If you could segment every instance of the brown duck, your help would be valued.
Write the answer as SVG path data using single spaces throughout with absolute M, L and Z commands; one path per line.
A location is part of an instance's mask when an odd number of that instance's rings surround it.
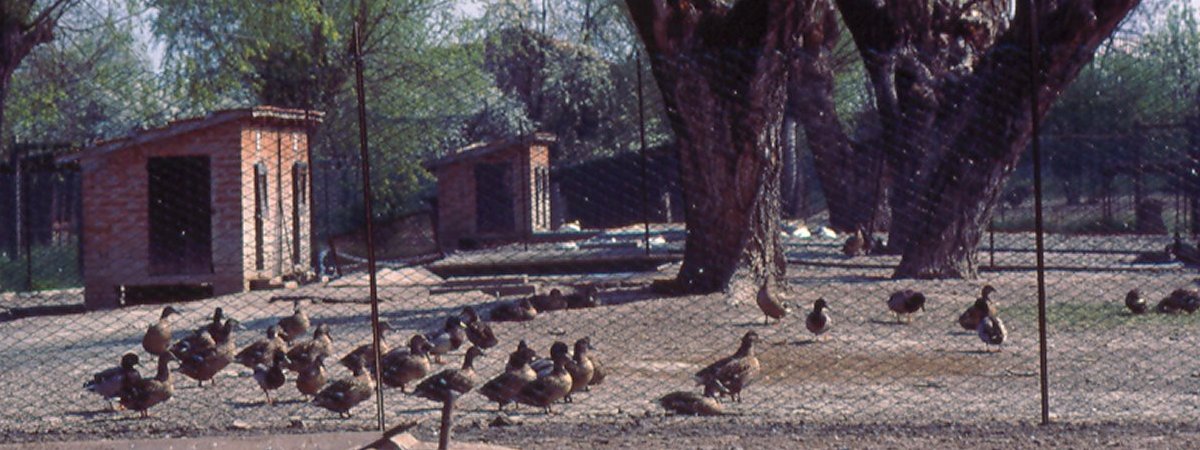
M 281 335 L 284 341 L 290 343 L 297 340 L 306 333 L 310 325 L 310 320 L 308 316 L 301 307 L 301 303 L 298 299 L 293 302 L 293 314 L 280 319 L 277 324 L 280 329 Z
M 383 356 L 381 363 L 381 381 L 387 386 L 400 388 L 402 392 L 406 392 L 406 384 L 421 379 L 427 375 L 431 367 L 428 355 L 432 347 L 423 334 L 416 334 L 411 338 L 407 349 L 396 349 Z
M 235 358 L 236 346 L 233 336 L 233 328 L 239 324 L 235 319 L 227 319 L 220 330 L 212 337 L 215 344 L 213 348 L 189 353 L 186 358 L 180 359 L 179 372 L 198 381 L 198 385 L 202 386 L 205 381 L 215 381 L 215 375 L 230 364 Z
M 850 257 L 860 256 L 866 253 L 865 250 L 867 241 L 866 240 L 861 229 L 858 229 L 850 236 L 849 236 L 843 246 L 842 250 L 844 255 Z
M 769 288 L 769 283 L 763 283 L 760 287 L 757 293 L 756 300 L 757 305 L 764 314 L 764 325 L 768 323 L 769 319 L 776 319 L 777 323 L 781 321 L 787 314 L 790 309 L 790 305 L 779 296 L 770 293 Z
M 467 351 L 462 366 L 457 369 L 446 369 L 421 381 L 414 389 L 413 394 L 423 398 L 439 402 L 447 401 L 451 393 L 462 395 L 472 390 L 477 382 L 477 376 L 474 369 L 474 360 L 483 355 L 482 349 L 472 346 Z
M 327 382 L 327 375 L 324 363 L 325 356 L 319 356 L 312 364 L 305 367 L 299 372 L 295 383 L 298 391 L 306 397 L 312 397 L 319 393 Z
M 961 327 L 965 330 L 974 331 L 984 316 L 995 316 L 998 312 L 989 296 L 996 291 L 991 285 L 985 285 L 982 289 L 980 297 L 969 307 L 961 314 L 958 320 Z
M 552 404 L 565 398 L 569 393 L 573 384 L 572 376 L 565 367 L 572 362 L 568 352 L 567 344 L 560 342 L 555 342 L 551 348 L 551 356 L 554 364 L 551 372 L 525 385 L 512 399 L 518 403 L 542 408 L 547 415 L 552 412 Z
M 530 301 L 534 308 L 540 313 L 562 310 L 567 308 L 567 303 L 560 289 L 556 288 L 552 288 L 547 295 L 537 295 L 531 296 Z
M 754 352 L 754 343 L 761 341 L 755 331 L 749 331 L 743 337 L 737 351 L 733 355 L 720 359 L 694 374 L 694 380 L 705 388 L 705 396 L 727 395 L 735 401 L 741 402 L 741 391 L 757 379 L 760 372 L 760 364 Z
M 350 359 L 357 358 L 361 358 L 365 363 L 365 369 L 374 373 L 374 360 L 375 362 L 374 350 L 373 335 L 368 338 L 368 342 L 358 346 L 353 350 L 342 357 L 339 361 L 345 367 L 350 368 L 352 363 Z M 392 331 L 392 328 L 388 322 L 380 322 L 379 326 L 380 330 L 380 351 L 381 355 L 385 354 L 391 351 L 391 347 L 387 342 L 385 333 Z
M 911 315 L 920 310 L 924 310 L 926 299 L 925 295 L 921 292 L 909 289 L 893 292 L 887 301 L 887 307 L 895 314 L 898 324 L 902 316 L 907 318 L 907 322 L 911 322 Z
M 567 402 L 574 402 L 571 394 L 585 390 L 593 377 L 596 368 L 588 354 L 592 348 L 589 338 L 585 337 L 577 340 L 574 345 L 574 349 L 572 357 L 572 364 L 567 365 L 566 367 L 572 377 L 572 386 L 568 394 L 564 399 Z
M 537 379 L 537 373 L 528 365 L 533 354 L 519 349 L 511 353 L 504 372 L 489 381 L 479 388 L 479 393 L 490 400 L 498 403 L 498 410 L 502 411 L 507 404 L 511 403 L 514 396 L 527 384 Z
M 470 306 L 466 306 L 460 314 L 460 320 L 465 326 L 465 330 L 467 338 L 473 345 L 485 350 L 493 347 L 497 345 L 498 341 L 491 327 L 481 319 L 475 309 Z
M 365 361 L 360 357 L 355 357 L 350 360 L 350 369 L 353 373 L 353 377 L 340 379 L 331 383 L 318 392 L 311 402 L 315 405 L 338 413 L 340 417 L 351 417 L 350 409 L 372 397 L 375 385 L 370 373 L 365 368 Z
M 298 373 L 315 364 L 318 359 L 324 359 L 332 356 L 332 336 L 327 324 L 319 324 L 313 334 L 313 339 L 299 343 L 293 346 L 288 350 L 287 355 L 289 361 L 287 368 Z
M 172 397 L 174 391 L 169 363 L 176 360 L 173 354 L 168 351 L 158 356 L 157 370 L 155 378 L 141 378 L 134 380 L 130 380 L 119 395 L 121 405 L 126 409 L 140 412 L 141 417 L 145 418 L 149 416 L 148 409 L 168 400 Z
M 235 361 L 244 366 L 252 369 L 259 365 L 271 365 L 274 359 L 273 355 L 278 351 L 287 352 L 287 345 L 279 333 L 277 324 L 268 327 L 265 339 L 260 339 L 248 345 L 235 355 Z
M 669 412 L 681 415 L 692 415 L 707 416 L 724 414 L 721 404 L 711 397 L 704 396 L 693 392 L 683 391 L 676 391 L 663 396 L 659 400 L 660 405 Z
M 444 324 L 443 329 L 435 333 L 426 335 L 426 339 L 432 344 L 432 348 L 430 352 L 434 356 L 437 363 L 441 364 L 441 356 L 456 350 L 467 340 L 465 326 L 458 317 L 453 316 L 447 318 Z
M 536 317 L 538 312 L 531 302 L 528 298 L 522 298 L 517 301 L 503 304 L 491 310 L 490 315 L 491 321 L 498 322 L 503 322 L 507 321 L 516 322 L 528 321 L 532 320 Z
M 172 330 L 168 318 L 172 315 L 180 314 L 178 310 L 171 306 L 167 306 L 162 309 L 160 316 L 157 321 L 149 326 L 143 337 L 142 345 L 145 350 L 152 355 L 157 356 L 168 351 L 172 340 Z

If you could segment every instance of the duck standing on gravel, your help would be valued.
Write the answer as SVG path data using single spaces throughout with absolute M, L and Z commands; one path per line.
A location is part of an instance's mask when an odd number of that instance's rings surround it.
M 491 348 L 497 345 L 498 341 L 490 325 L 483 321 L 472 306 L 465 306 L 459 316 L 464 325 L 467 338 L 474 345 L 484 350 Z
M 547 374 L 541 375 L 535 380 L 525 385 L 513 398 L 518 403 L 541 408 L 549 415 L 552 411 L 552 404 L 564 399 L 570 392 L 573 382 L 572 377 L 566 366 L 572 363 L 567 344 L 560 342 L 555 342 L 551 348 L 551 357 L 553 361 L 553 369 Z
M 770 282 L 762 284 L 758 290 L 756 297 L 756 301 L 757 305 L 764 314 L 764 325 L 768 324 L 770 319 L 776 319 L 776 323 L 780 323 L 790 310 L 790 305 L 780 296 L 776 294 L 772 294 L 769 289 Z
M 981 319 L 977 327 L 977 333 L 981 341 L 985 342 L 985 350 L 989 352 L 992 345 L 996 345 L 999 352 L 1001 346 L 1006 339 L 1008 332 L 1003 322 L 999 317 L 988 315 Z
M 310 320 L 308 316 L 302 309 L 300 300 L 293 300 L 293 314 L 289 316 L 282 318 L 277 322 L 283 339 L 290 344 L 292 342 L 298 339 L 306 333 L 310 325 Z
M 270 325 L 266 332 L 266 338 L 257 340 L 244 348 L 234 357 L 239 364 L 252 369 L 259 365 L 271 365 L 274 359 L 273 355 L 278 351 L 286 352 L 288 350 L 287 345 L 279 333 L 279 329 L 277 325 Z
M 288 361 L 288 369 L 298 373 L 303 372 L 315 365 L 318 360 L 323 360 L 332 356 L 332 336 L 328 324 L 322 323 L 316 327 L 311 340 L 305 341 L 292 346 L 287 353 Z
M 727 395 L 734 401 L 740 402 L 742 390 L 756 380 L 760 372 L 760 364 L 755 354 L 753 345 L 761 340 L 754 331 L 749 331 L 743 337 L 737 351 L 733 355 L 720 359 L 694 374 L 694 380 L 700 385 L 704 386 L 705 396 Z
M 349 362 L 349 367 L 352 372 L 352 377 L 339 379 L 331 383 L 316 394 L 312 401 L 315 406 L 321 407 L 337 413 L 344 418 L 352 416 L 349 410 L 373 396 L 375 384 L 369 371 L 365 370 L 365 361 L 360 357 L 355 356 Z
M 266 364 L 258 363 L 253 369 L 253 378 L 263 391 L 266 397 L 266 405 L 273 405 L 273 399 L 271 398 L 270 391 L 280 389 L 286 382 L 286 376 L 284 370 L 287 360 L 286 353 L 281 349 L 275 349 L 271 356 L 271 364 Z
M 805 324 L 808 331 L 812 332 L 814 337 L 818 338 L 831 328 L 831 319 L 828 313 L 828 302 L 823 298 L 819 298 L 814 302 L 812 311 L 807 315 Z
M 160 316 L 157 321 L 149 326 L 143 337 L 142 344 L 144 349 L 152 355 L 157 356 L 168 351 L 172 340 L 172 331 L 170 323 L 168 319 L 171 315 L 177 315 L 181 313 L 172 306 L 167 306 L 162 309 Z
M 983 318 L 987 316 L 996 316 L 997 310 L 989 296 L 997 290 L 990 285 L 985 285 L 982 289 L 980 297 L 960 315 L 958 321 L 960 325 L 964 330 L 975 331 Z
M 110 410 L 116 410 L 110 400 L 118 397 L 130 383 L 141 378 L 137 368 L 140 364 L 138 354 L 130 352 L 123 355 L 118 366 L 107 369 L 93 375 L 92 379 L 85 383 L 84 387 L 89 391 L 102 396 L 108 401 Z
M 119 395 L 121 405 L 127 409 L 140 412 L 142 418 L 149 417 L 148 409 L 171 398 L 174 392 L 169 363 L 177 359 L 172 353 L 166 352 L 158 357 L 156 376 L 152 378 L 141 378 L 129 381 Z
M 513 401 L 513 397 L 527 384 L 537 379 L 537 374 L 529 365 L 533 353 L 519 349 L 511 353 L 504 372 L 490 380 L 477 390 L 480 394 L 492 401 L 497 402 L 499 411 L 503 411 L 504 407 Z
M 415 334 L 410 340 L 408 349 L 396 349 L 383 356 L 381 363 L 381 381 L 387 386 L 400 388 L 402 392 L 406 392 L 407 383 L 421 379 L 427 375 L 431 367 L 428 355 L 432 346 L 422 334 Z
M 462 395 L 472 390 L 477 382 L 477 376 L 474 367 L 474 361 L 479 357 L 484 355 L 483 351 L 477 347 L 472 346 L 466 352 L 462 366 L 456 369 L 446 369 L 421 381 L 414 389 L 413 394 L 423 398 L 439 402 L 446 402 L 451 394 Z
M 430 353 L 434 355 L 436 364 L 443 364 L 441 356 L 447 354 L 460 348 L 463 343 L 467 338 L 463 322 L 457 316 L 452 316 L 447 318 L 442 329 L 435 333 L 426 335 L 426 339 L 433 345 Z
M 924 310 L 926 299 L 925 295 L 921 292 L 910 289 L 906 289 L 893 292 L 886 302 L 888 307 L 896 317 L 897 324 L 902 316 L 906 318 L 906 323 L 911 323 L 912 315 L 919 310 Z

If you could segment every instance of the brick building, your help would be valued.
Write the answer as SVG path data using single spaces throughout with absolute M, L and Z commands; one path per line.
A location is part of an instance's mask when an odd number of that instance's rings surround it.
M 322 113 L 263 106 L 214 112 L 205 116 L 172 122 L 165 126 L 98 143 L 76 156 L 82 173 L 83 220 L 83 258 L 86 305 L 90 308 L 110 308 L 125 303 L 163 301 L 240 292 L 257 283 L 271 283 L 311 275 L 311 208 L 307 130 L 321 121 Z
M 535 232 L 548 231 L 551 226 L 550 191 L 550 147 L 557 139 L 550 133 L 536 133 L 531 135 L 463 147 L 446 156 L 425 163 L 424 167 L 437 177 L 437 204 L 436 223 L 438 244 L 442 249 L 471 248 L 480 245 L 514 241 L 530 237 Z

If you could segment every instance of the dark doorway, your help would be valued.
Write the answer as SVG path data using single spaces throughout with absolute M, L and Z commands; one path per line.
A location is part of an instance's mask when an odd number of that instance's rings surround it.
M 476 211 L 477 231 L 483 233 L 508 233 L 515 231 L 515 220 L 513 192 L 509 175 L 511 171 L 511 163 L 484 164 L 475 165 L 476 197 Z
M 148 159 L 149 231 L 150 272 L 155 275 L 198 274 L 212 273 L 211 177 L 209 156 L 190 156 L 186 157 L 157 157 Z

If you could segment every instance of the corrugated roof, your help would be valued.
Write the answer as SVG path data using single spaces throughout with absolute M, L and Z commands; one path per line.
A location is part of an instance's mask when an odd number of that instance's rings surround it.
M 528 146 L 537 143 L 543 143 L 548 144 L 556 142 L 557 138 L 554 134 L 547 132 L 537 132 L 532 134 L 483 143 L 476 143 L 457 149 L 445 156 L 424 162 L 423 167 L 430 171 L 434 170 L 442 166 L 463 160 L 477 158 L 520 144 Z
M 60 158 L 59 162 L 68 162 L 76 160 L 97 157 L 120 149 L 136 146 L 193 132 L 241 119 L 262 119 L 289 122 L 307 122 L 318 123 L 323 119 L 324 113 L 319 111 L 285 108 L 270 106 L 256 106 L 254 107 L 216 111 L 203 116 L 172 121 L 162 127 L 152 129 L 135 131 L 125 136 L 99 141 L 86 148 L 80 153 Z

